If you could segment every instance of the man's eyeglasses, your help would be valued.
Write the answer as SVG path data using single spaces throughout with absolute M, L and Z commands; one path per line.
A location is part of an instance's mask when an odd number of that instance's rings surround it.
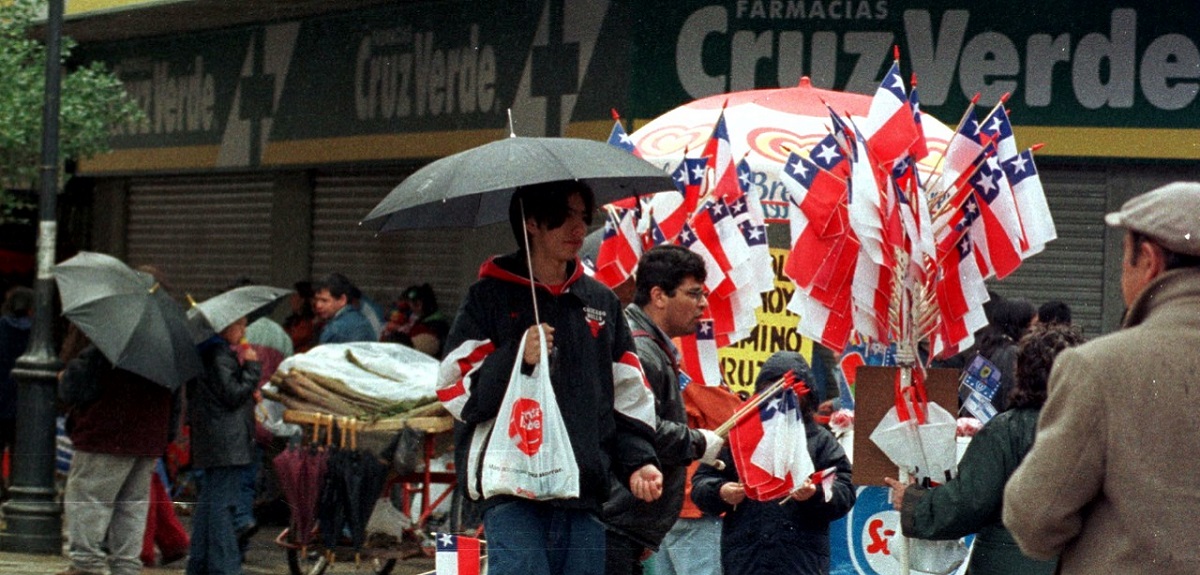
M 681 292 L 685 295 L 689 297 L 698 303 L 704 301 L 708 296 L 707 290 L 701 287 L 697 287 Z

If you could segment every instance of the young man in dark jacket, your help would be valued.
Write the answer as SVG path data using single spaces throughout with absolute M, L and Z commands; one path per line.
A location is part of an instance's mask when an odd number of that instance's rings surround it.
M 583 275 L 577 254 L 595 206 L 590 188 L 575 182 L 554 182 L 518 188 L 510 205 L 510 222 L 518 245 L 529 247 L 510 255 L 494 257 L 482 265 L 479 279 L 469 290 L 448 337 L 439 377 L 439 399 L 461 423 L 456 430 L 456 454 L 460 488 L 481 505 L 488 542 L 489 573 L 502 575 L 599 574 L 604 567 L 605 534 L 597 517 L 607 496 L 610 468 L 640 500 L 651 501 L 661 496 L 662 482 L 653 446 L 655 419 L 653 400 L 640 369 L 632 339 L 616 296 L 601 284 Z M 494 423 L 497 430 L 508 429 L 508 422 L 495 422 L 515 363 L 530 371 L 541 359 L 533 303 L 534 298 L 546 337 L 552 385 L 579 472 L 579 497 L 539 501 L 509 496 L 484 497 L 480 479 L 484 447 Z M 524 357 L 516 357 L 522 338 L 526 343 Z
M 606 573 L 610 575 L 642 574 L 642 557 L 650 550 L 656 550 L 675 522 L 683 505 L 687 465 L 698 458 L 712 464 L 724 441 L 711 431 L 689 429 L 680 389 L 689 381 L 679 368 L 680 354 L 670 339 L 694 333 L 707 305 L 704 283 L 706 273 L 704 261 L 696 254 L 680 246 L 662 245 L 647 251 L 638 263 L 634 301 L 624 309 L 647 380 L 654 395 L 658 424 L 656 430 L 656 449 L 664 477 L 663 496 L 654 502 L 639 501 L 627 488 L 614 480 L 610 497 L 604 507 L 604 520 L 609 528 Z

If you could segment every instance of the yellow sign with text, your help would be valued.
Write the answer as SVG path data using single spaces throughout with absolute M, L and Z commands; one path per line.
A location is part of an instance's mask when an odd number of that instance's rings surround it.
M 733 345 L 720 349 L 718 353 L 723 380 L 737 393 L 752 394 L 755 380 L 763 362 L 778 350 L 788 350 L 800 352 L 811 364 L 812 341 L 800 336 L 796 329 L 800 317 L 787 310 L 787 305 L 795 289 L 794 283 L 782 273 L 788 249 L 771 248 L 772 264 L 775 276 L 775 286 L 773 290 L 762 295 L 762 306 L 756 310 L 757 324 L 748 337 Z

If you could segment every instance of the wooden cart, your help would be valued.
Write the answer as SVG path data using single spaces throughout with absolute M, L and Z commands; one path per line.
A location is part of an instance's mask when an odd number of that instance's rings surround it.
M 399 474 L 393 473 L 385 484 L 383 496 L 388 497 L 399 487 L 399 509 L 406 516 L 413 517 L 414 497 L 420 496 L 416 521 L 404 531 L 420 545 L 415 549 L 381 549 L 365 548 L 356 553 L 346 548 L 329 549 L 319 544 L 311 544 L 303 548 L 290 537 L 289 529 L 284 529 L 275 540 L 276 544 L 286 549 L 290 573 L 294 575 L 319 575 L 334 572 L 338 563 L 349 564 L 345 572 L 367 572 L 383 575 L 389 574 L 397 561 L 420 555 L 433 556 L 433 543 L 425 529 L 433 511 L 448 498 L 456 496 L 456 477 L 454 472 L 436 472 L 431 469 L 432 461 L 452 446 L 453 419 L 449 414 L 387 419 L 371 422 L 304 411 L 286 410 L 283 418 L 285 422 L 303 426 L 306 430 L 304 436 L 308 442 L 333 441 L 335 429 L 342 447 L 352 447 L 358 433 L 398 433 L 405 428 L 422 432 L 420 469 L 414 473 Z M 449 487 L 437 497 L 432 497 L 433 485 L 443 485 Z

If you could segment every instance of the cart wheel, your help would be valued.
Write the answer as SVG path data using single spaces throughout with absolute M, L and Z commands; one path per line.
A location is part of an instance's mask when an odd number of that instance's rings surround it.
M 323 553 L 315 550 L 308 550 L 304 553 L 298 548 L 288 548 L 286 551 L 289 570 L 291 575 L 321 575 L 325 572 L 329 565 L 327 559 Z
M 298 548 L 288 548 L 287 553 L 287 559 L 290 575 L 322 575 L 329 571 L 338 571 L 335 564 L 331 570 L 331 565 L 323 552 L 310 550 L 305 557 Z M 364 563 L 373 570 L 369 571 L 375 575 L 389 575 L 394 568 L 397 560 L 393 558 L 387 559 L 375 559 L 365 558 Z M 354 570 L 354 563 L 351 561 L 343 565 L 342 571 L 349 571 Z

